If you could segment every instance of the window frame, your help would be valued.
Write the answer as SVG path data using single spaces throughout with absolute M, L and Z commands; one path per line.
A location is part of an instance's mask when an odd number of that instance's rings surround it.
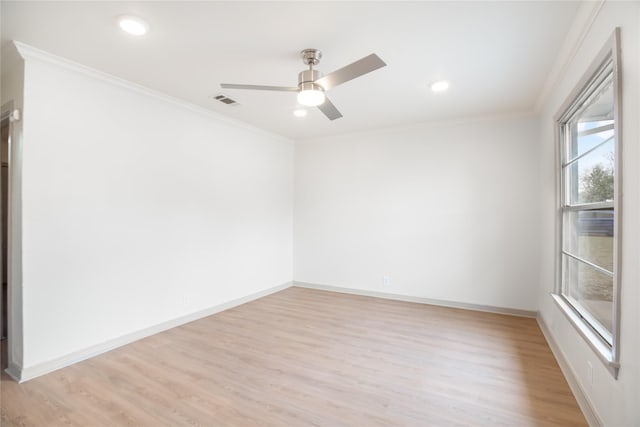
M 616 28 L 579 82 L 572 91 L 554 117 L 557 165 L 556 172 L 557 212 L 556 231 L 556 284 L 553 298 L 573 325 L 607 367 L 616 379 L 619 371 L 620 337 L 621 254 L 622 242 L 622 131 L 622 89 L 620 54 L 620 29 Z M 602 331 L 589 320 L 590 315 L 580 311 L 563 293 L 564 251 L 564 228 L 565 212 L 580 211 L 585 207 L 592 211 L 598 208 L 613 208 L 614 213 L 613 250 L 613 310 L 610 342 L 602 335 Z M 611 62 L 613 85 L 613 121 L 615 142 L 614 175 L 614 199 L 612 203 L 608 202 L 578 205 L 570 207 L 565 201 L 565 195 L 569 194 L 568 182 L 565 178 L 564 168 L 573 160 L 585 154 L 568 159 L 569 136 L 566 132 L 566 126 L 584 106 L 593 92 L 594 84 L 596 88 L 603 83 L 602 73 L 608 67 Z

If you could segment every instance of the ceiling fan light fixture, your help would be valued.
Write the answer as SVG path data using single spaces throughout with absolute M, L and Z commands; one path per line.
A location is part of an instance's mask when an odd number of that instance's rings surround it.
M 317 89 L 305 89 L 307 90 L 302 90 L 298 93 L 297 98 L 298 103 L 302 105 L 311 107 L 316 106 L 323 104 L 325 100 L 325 96 L 324 91 Z

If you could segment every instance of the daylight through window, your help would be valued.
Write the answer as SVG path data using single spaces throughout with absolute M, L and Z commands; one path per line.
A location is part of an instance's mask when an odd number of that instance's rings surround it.
M 617 263 L 619 205 L 617 187 L 619 183 L 619 133 L 616 108 L 617 90 L 615 56 L 611 53 L 600 64 L 558 121 L 561 146 L 560 183 L 561 218 L 560 285 L 559 294 L 575 314 L 577 319 L 593 331 L 595 336 L 610 348 L 614 349 L 617 326 L 618 271 Z

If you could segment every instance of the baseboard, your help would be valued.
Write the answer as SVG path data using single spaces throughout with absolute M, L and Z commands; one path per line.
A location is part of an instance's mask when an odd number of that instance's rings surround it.
M 509 315 L 532 318 L 536 318 L 537 312 L 533 311 L 518 309 L 466 303 L 435 299 L 402 295 L 382 292 L 340 287 L 335 286 L 294 281 L 292 286 L 343 293 L 366 296 L 417 303 L 456 308 L 478 311 Z
M 11 378 L 17 382 L 21 382 L 21 374 L 22 370 L 19 366 L 12 363 L 9 363 L 8 367 L 4 370 Z
M 221 312 L 285 289 L 293 285 L 291 281 L 283 284 L 236 299 L 224 303 L 213 307 L 173 319 L 154 326 L 125 335 L 91 347 L 71 353 L 56 359 L 21 369 L 16 366 L 10 366 L 6 371 L 12 378 L 19 382 L 24 382 L 87 359 L 147 337 L 184 324 Z
M 578 381 L 574 371 L 564 354 L 558 345 L 546 324 L 539 314 L 536 318 L 539 326 L 569 385 L 579 406 L 583 413 L 590 427 L 601 427 L 604 425 L 587 396 L 584 392 Z

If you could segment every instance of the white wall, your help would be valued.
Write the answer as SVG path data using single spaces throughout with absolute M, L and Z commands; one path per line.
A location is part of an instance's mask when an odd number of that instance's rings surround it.
M 640 222 L 640 150 L 638 146 L 640 135 L 638 124 L 640 113 L 640 32 L 640 2 L 606 2 L 603 6 L 573 59 L 552 93 L 550 100 L 546 103 L 540 120 L 541 134 L 541 146 L 540 169 L 542 196 L 541 209 L 541 282 L 539 288 L 540 313 L 543 320 L 548 326 L 562 353 L 571 366 L 579 384 L 597 415 L 606 426 L 640 426 L 640 406 L 638 402 L 640 391 L 640 318 L 638 314 L 640 305 Z M 553 117 L 612 33 L 617 25 L 621 27 L 623 103 L 622 138 L 623 150 L 622 255 L 622 272 L 621 367 L 618 380 L 615 380 L 550 298 L 550 294 L 554 288 L 555 230 L 555 165 Z M 593 366 L 593 383 L 589 383 L 588 362 Z
M 23 169 L 24 370 L 145 328 L 286 283 L 292 280 L 293 146 L 291 141 L 209 115 L 75 66 L 27 53 L 25 69 Z
M 537 267 L 539 252 L 537 199 L 538 195 L 538 123 L 534 117 L 511 117 L 436 124 L 311 140 L 296 145 L 295 164 L 295 238 L 294 281 L 464 303 L 530 310 L 536 310 Z M 383 286 L 383 276 L 389 276 L 391 285 Z

